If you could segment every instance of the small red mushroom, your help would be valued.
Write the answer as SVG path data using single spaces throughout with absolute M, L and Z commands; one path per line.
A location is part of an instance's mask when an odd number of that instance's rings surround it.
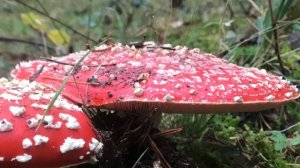
M 45 117 L 43 122 L 40 128 L 36 130 L 38 123 L 43 118 L 44 112 L 55 92 L 44 86 L 35 82 L 30 83 L 26 80 L 14 80 L 10 82 L 3 78 L 0 81 L 0 167 L 16 167 L 20 168 L 43 167 L 59 167 L 80 164 L 92 160 L 101 155 L 103 144 L 100 136 L 95 131 L 88 118 L 79 107 L 71 103 L 67 100 L 61 97 L 57 99 L 50 111 Z
M 90 106 L 95 106 L 107 109 L 137 111 L 152 111 L 157 108 L 160 112 L 175 113 L 208 113 L 235 112 L 258 111 L 279 106 L 286 102 L 293 100 L 299 97 L 298 89 L 287 81 L 278 76 L 268 73 L 264 70 L 260 70 L 256 68 L 246 68 L 230 63 L 211 54 L 202 52 L 198 49 L 191 50 L 186 47 L 177 46 L 173 48 L 169 45 L 165 46 L 160 46 L 147 42 L 143 48 L 137 48 L 119 44 L 102 45 L 90 52 L 79 68 L 72 75 L 74 77 L 69 79 L 63 93 L 67 97 L 76 102 Z M 21 79 L 33 79 L 38 82 L 58 88 L 67 73 L 74 65 L 87 51 L 74 53 L 64 57 L 54 57 L 50 60 L 46 61 L 39 61 L 23 62 L 12 71 L 12 76 Z

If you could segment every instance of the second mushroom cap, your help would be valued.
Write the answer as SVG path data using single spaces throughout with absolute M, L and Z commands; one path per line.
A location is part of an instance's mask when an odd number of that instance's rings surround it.
M 68 166 L 87 162 L 101 155 L 103 145 L 101 137 L 96 133 L 87 116 L 82 112 L 80 108 L 62 97 L 59 97 L 50 111 L 46 116 L 40 128 L 36 130 L 39 123 L 43 117 L 44 112 L 55 92 L 44 86 L 34 82 L 30 83 L 25 80 L 14 80 L 9 82 L 5 79 L 0 79 L 0 156 L 0 167 L 16 167 L 20 168 L 41 167 L 57 167 Z

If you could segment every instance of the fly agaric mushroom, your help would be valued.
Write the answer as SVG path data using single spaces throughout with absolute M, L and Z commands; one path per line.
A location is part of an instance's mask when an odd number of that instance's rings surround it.
M 298 89 L 287 81 L 278 76 L 273 75 L 257 68 L 247 68 L 236 65 L 210 54 L 202 52 L 198 49 L 194 49 L 190 50 L 186 47 L 177 46 L 173 49 L 170 45 L 156 46 L 155 44 L 147 42 L 142 48 L 136 48 L 132 46 L 117 44 L 104 44 L 91 51 L 72 76 L 68 81 L 64 89 L 63 94 L 67 97 L 76 102 L 88 106 L 96 106 L 101 108 L 126 111 L 153 111 L 155 108 L 161 112 L 172 113 L 207 113 L 238 112 L 259 111 L 279 106 L 286 102 L 293 100 L 299 97 Z M 21 79 L 34 79 L 38 82 L 59 88 L 65 75 L 74 65 L 87 51 L 82 52 L 74 53 L 64 57 L 54 57 L 50 60 L 46 61 L 40 61 L 22 62 L 11 73 L 13 77 Z
M 0 167 L 16 167 L 20 168 L 41 167 L 57 167 L 73 165 L 84 163 L 101 155 L 103 145 L 100 136 L 96 133 L 87 116 L 83 113 L 79 107 L 70 103 L 65 99 L 59 96 L 49 113 L 45 117 L 40 128 L 36 130 L 39 122 L 43 117 L 44 111 L 47 107 L 50 100 L 56 94 L 52 90 L 34 82 L 30 83 L 25 80 L 14 80 L 10 82 L 2 78 L 0 82 Z

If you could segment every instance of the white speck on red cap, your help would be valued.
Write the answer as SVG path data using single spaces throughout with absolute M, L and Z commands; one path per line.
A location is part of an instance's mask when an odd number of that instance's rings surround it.
M 271 102 L 274 101 L 275 97 L 274 95 L 270 95 L 266 97 L 266 100 Z
M 14 106 L 10 106 L 9 109 L 11 113 L 15 116 L 21 116 L 24 112 L 25 114 L 25 108 L 24 107 Z
M 90 143 L 89 142 L 89 147 L 90 151 L 92 151 L 98 154 L 101 153 L 102 153 L 103 147 L 103 143 L 99 142 L 97 139 L 93 138 L 92 139 Z
M 33 145 L 30 139 L 28 138 L 24 138 L 26 139 L 23 139 L 22 143 L 23 149 L 26 149 L 32 146 Z
M 134 95 L 138 96 L 136 97 L 142 96 L 144 91 L 143 88 L 139 87 L 135 88 L 134 89 Z
M 243 102 L 243 98 L 240 96 L 235 96 L 234 99 L 235 102 L 242 103 Z
M 60 151 L 61 153 L 65 153 L 73 150 L 79 149 L 84 147 L 85 141 L 82 139 L 78 139 L 67 137 L 64 141 L 64 142 L 60 147 Z
M 65 121 L 67 121 L 66 126 L 67 128 L 72 129 L 78 129 L 80 128 L 80 124 L 75 117 L 74 117 L 69 114 L 59 113 L 59 118 L 60 118 Z
M 0 132 L 4 132 L 11 131 L 13 128 L 13 124 L 5 119 L 1 119 L 3 120 L 0 120 Z
M 31 118 L 26 121 L 29 128 L 33 128 L 37 126 L 39 122 L 36 118 Z
M 14 161 L 15 160 L 22 163 L 29 162 L 32 158 L 32 156 L 28 154 L 24 153 L 23 155 L 19 155 L 14 158 L 11 159 L 11 161 Z
M 294 94 L 291 92 L 287 92 L 286 94 L 285 92 L 285 97 L 288 98 L 289 98 Z
M 35 146 L 37 146 L 48 142 L 49 140 L 49 138 L 45 136 L 40 135 L 36 135 L 33 137 Z
M 172 96 L 172 95 L 168 93 L 169 94 L 166 94 L 163 98 L 164 101 L 167 102 L 172 102 L 174 98 L 174 96 Z

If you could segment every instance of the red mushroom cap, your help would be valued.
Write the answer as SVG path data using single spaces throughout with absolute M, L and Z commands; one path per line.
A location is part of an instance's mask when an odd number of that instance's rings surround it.
M 210 54 L 202 52 L 198 49 L 189 50 L 187 47 L 182 47 L 178 46 L 174 48 L 167 46 L 159 47 L 149 43 L 144 47 L 137 49 L 134 47 L 124 46 L 120 44 L 104 45 L 100 46 L 89 54 L 67 83 L 63 93 L 67 97 L 76 102 L 85 104 L 89 106 L 98 106 L 110 109 L 134 110 L 138 111 L 158 109 L 163 112 L 176 113 L 207 113 L 230 112 L 258 111 L 275 107 L 299 97 L 298 89 L 287 81 L 278 76 L 273 75 L 265 71 L 254 68 L 247 68 L 236 65 Z M 74 53 L 64 57 L 52 58 L 52 62 L 42 61 L 23 62 L 12 72 L 12 76 L 18 78 L 23 79 L 36 78 L 36 81 L 59 88 L 65 75 L 74 65 L 87 51 Z
M 83 163 L 95 158 L 95 155 L 101 155 L 102 147 L 101 139 L 92 127 L 88 118 L 81 110 L 78 106 L 69 103 L 66 99 L 59 97 L 50 111 L 46 116 L 40 128 L 36 132 L 36 128 L 43 115 L 45 109 L 55 93 L 46 87 L 34 82 L 30 83 L 24 80 L 22 81 L 14 80 L 10 82 L 2 78 L 0 82 L 0 167 L 16 167 L 20 168 L 41 167 L 59 167 Z

